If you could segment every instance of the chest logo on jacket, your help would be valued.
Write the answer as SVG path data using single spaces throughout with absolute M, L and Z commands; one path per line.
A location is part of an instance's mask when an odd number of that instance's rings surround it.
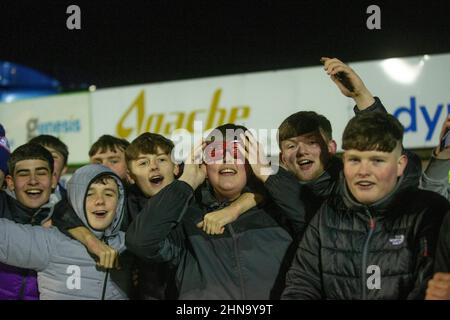
M 389 241 L 392 245 L 396 246 L 401 245 L 404 241 L 405 236 L 403 235 L 395 235 L 394 238 L 390 238 Z

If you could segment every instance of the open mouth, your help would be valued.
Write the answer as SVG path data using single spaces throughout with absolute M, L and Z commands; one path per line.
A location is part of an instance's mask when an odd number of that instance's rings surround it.
M 43 191 L 38 189 L 31 189 L 24 192 L 26 193 L 28 197 L 33 198 L 39 198 L 41 195 Z
M 105 210 L 98 210 L 93 212 L 92 212 L 96 217 L 101 218 L 105 217 L 108 212 Z
M 221 175 L 226 176 L 231 176 L 237 174 L 237 171 L 235 169 L 229 168 L 224 168 L 219 171 L 220 176 Z
M 302 170 L 307 170 L 311 168 L 314 162 L 315 161 L 312 161 L 308 159 L 306 159 L 299 161 L 298 164 Z
M 156 176 L 151 177 L 149 180 L 151 184 L 159 186 L 160 184 L 161 186 L 163 179 L 164 181 L 164 177 L 160 175 L 156 175 Z
M 371 189 L 375 184 L 375 183 L 368 181 L 360 181 L 356 182 L 356 187 L 357 185 L 359 189 L 366 190 Z

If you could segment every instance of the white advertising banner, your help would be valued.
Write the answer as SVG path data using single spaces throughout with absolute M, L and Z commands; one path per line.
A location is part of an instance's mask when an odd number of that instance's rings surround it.
M 204 131 L 224 123 L 232 122 L 256 129 L 276 129 L 283 120 L 292 113 L 302 110 L 311 110 L 325 115 L 332 123 L 334 137 L 341 147 L 341 136 L 347 122 L 353 115 L 353 101 L 343 96 L 326 74 L 321 66 L 316 67 L 226 76 L 99 90 L 92 94 L 93 136 L 94 140 L 103 134 L 112 134 L 131 140 L 141 133 L 149 131 L 163 134 L 170 137 L 175 129 L 184 129 L 194 133 L 194 121 L 201 121 L 198 131 Z M 446 115 L 450 112 L 450 91 L 447 87 L 450 82 L 450 54 L 373 61 L 349 64 L 362 78 L 371 92 L 382 99 L 389 112 L 397 116 L 405 127 L 405 147 L 410 148 L 432 147 L 437 144 L 440 128 Z
M 117 135 L 130 141 L 143 132 L 149 131 L 162 134 L 170 137 L 175 129 L 184 129 L 192 133 L 206 131 L 224 123 L 231 122 L 244 125 L 254 129 L 272 129 L 274 134 L 282 120 L 292 113 L 302 110 L 315 110 L 334 120 L 338 114 L 347 120 L 352 114 L 352 106 L 349 100 L 341 95 L 321 68 L 306 68 L 276 72 L 265 72 L 242 75 L 217 77 L 111 89 L 99 90 L 92 94 L 93 134 L 94 140 L 103 134 Z M 334 130 L 341 130 L 341 124 L 337 122 Z M 194 127 L 195 121 L 201 121 L 198 127 Z
M 49 134 L 57 136 L 69 146 L 69 164 L 87 163 L 89 146 L 103 134 L 110 134 L 131 140 L 146 131 L 159 133 L 171 138 L 175 129 L 182 129 L 186 132 L 201 134 L 219 125 L 229 122 L 244 125 L 255 130 L 264 144 L 268 143 L 270 137 L 276 138 L 276 129 L 287 116 L 301 110 L 311 110 L 325 115 L 332 123 L 334 136 L 340 148 L 342 133 L 347 122 L 353 115 L 353 101 L 343 96 L 321 67 L 315 67 L 205 78 L 98 90 L 94 93 L 72 94 L 26 100 L 0 105 L 0 121 L 6 128 L 8 137 L 13 149 L 38 134 Z M 438 137 L 444 119 L 450 112 L 450 91 L 448 87 L 450 80 L 450 54 L 444 54 L 354 63 L 349 64 L 359 74 L 373 94 L 380 97 L 389 112 L 399 118 L 405 128 L 405 147 L 410 148 L 432 147 L 438 144 Z M 269 154 L 277 154 L 277 145 L 273 138 Z
M 380 96 L 387 110 L 398 118 L 405 128 L 404 145 L 409 148 L 432 147 L 438 145 L 439 136 L 444 120 L 450 112 L 450 53 L 449 54 L 435 55 L 396 59 L 391 59 L 369 62 L 351 64 L 352 68 L 359 74 L 373 94 Z
M 79 164 L 88 162 L 88 152 L 90 143 L 89 92 L 80 94 L 70 94 L 48 97 L 24 100 L 11 103 L 6 103 L 0 104 L 0 121 L 5 127 L 12 150 L 28 141 L 35 136 L 42 134 L 47 134 L 55 136 L 62 140 L 69 147 L 69 164 Z

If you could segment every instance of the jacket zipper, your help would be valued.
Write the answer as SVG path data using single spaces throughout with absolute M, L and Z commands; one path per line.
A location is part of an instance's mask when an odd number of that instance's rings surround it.
M 374 231 L 375 227 L 375 220 L 372 216 L 368 208 L 366 208 L 365 211 L 369 217 L 369 233 L 367 237 L 364 245 L 362 261 L 362 279 L 361 277 L 362 283 L 362 300 L 366 300 L 367 298 L 367 290 L 366 275 L 367 263 L 368 249 L 369 243 Z
M 24 273 L 22 280 L 20 289 L 19 294 L 19 299 L 17 300 L 24 300 L 25 290 L 25 289 L 29 274 L 30 274 L 30 270 L 26 270 Z
M 109 269 L 106 269 L 105 277 L 104 280 L 102 290 L 101 300 L 105 300 L 106 290 L 107 283 L 109 271 Z M 106 245 L 108 245 L 108 241 L 107 241 L 106 237 L 102 239 Z
M 233 241 L 233 244 L 236 260 L 238 268 L 238 272 L 240 284 L 241 292 L 241 299 L 244 300 L 246 299 L 245 294 L 243 277 L 242 276 L 242 271 L 238 252 L 237 241 L 236 235 L 233 228 L 231 224 L 228 225 Z

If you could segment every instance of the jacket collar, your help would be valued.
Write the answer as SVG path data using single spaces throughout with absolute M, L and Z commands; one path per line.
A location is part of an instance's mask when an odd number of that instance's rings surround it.
M 43 205 L 39 208 L 29 208 L 25 206 L 16 199 L 15 192 L 6 189 L 5 191 L 7 195 L 11 198 L 14 206 L 13 212 L 11 212 L 12 218 L 15 222 L 26 224 L 40 225 L 52 218 L 53 212 L 55 204 L 60 201 L 60 197 L 53 193 L 51 194 L 48 202 Z

